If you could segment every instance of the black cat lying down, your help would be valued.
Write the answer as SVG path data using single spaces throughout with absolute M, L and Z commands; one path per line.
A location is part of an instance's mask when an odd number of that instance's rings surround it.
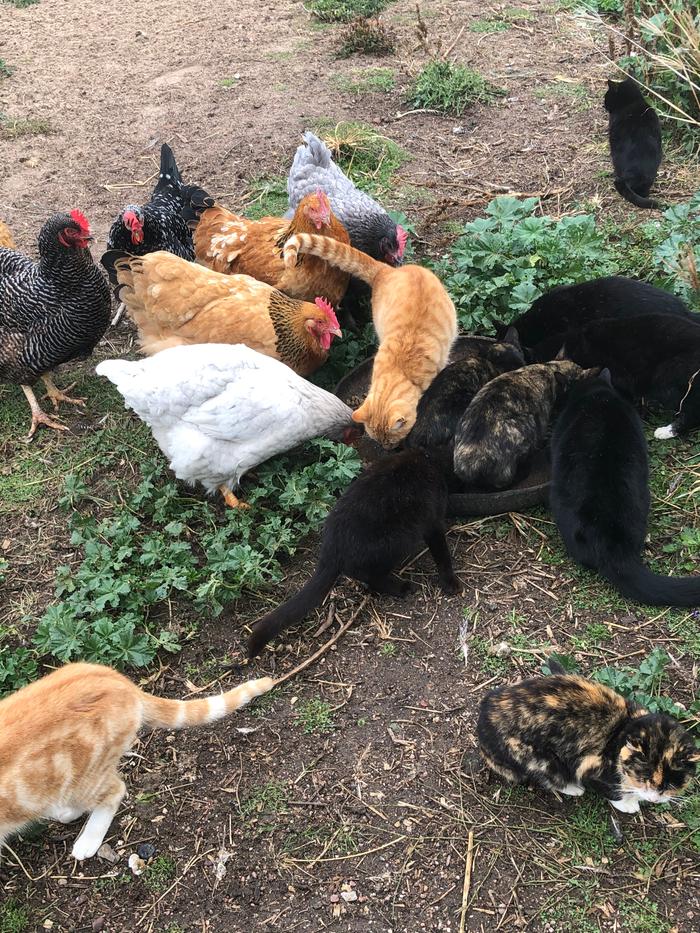
M 512 325 L 517 331 L 528 360 L 532 362 L 544 362 L 555 358 L 562 346 L 567 333 L 596 320 L 634 317 L 647 313 L 675 315 L 700 324 L 700 315 L 691 313 L 679 298 L 647 283 L 619 276 L 609 276 L 574 285 L 557 287 L 547 292 L 534 301 L 530 309 L 514 321 Z M 498 326 L 497 331 L 500 337 L 506 330 L 506 326 Z
M 525 366 L 497 377 L 486 384 L 477 394 L 458 423 L 454 439 L 454 473 L 468 486 L 477 485 L 499 489 L 510 487 L 519 471 L 525 468 L 534 452 L 544 444 L 555 408 L 571 384 L 584 374 L 579 367 L 569 361 L 555 361 L 548 363 Z
M 448 499 L 444 457 L 420 450 L 406 450 L 376 461 L 351 483 L 327 517 L 323 531 L 318 564 L 311 578 L 297 594 L 255 624 L 248 643 L 249 656 L 254 656 L 286 628 L 299 622 L 314 608 L 319 605 L 341 574 L 360 581 L 376 592 L 399 596 L 409 591 L 411 585 L 395 577 L 392 573 L 408 558 L 427 545 L 437 567 L 441 587 L 448 594 L 459 592 L 460 584 L 454 573 L 445 534 L 445 521 Z
M 479 346 L 478 352 L 449 364 L 437 375 L 419 401 L 416 422 L 405 442 L 408 448 L 424 447 L 429 449 L 452 443 L 457 424 L 477 392 L 487 383 L 498 375 L 522 367 L 525 361 L 515 328 L 507 328 L 502 341 Z
M 573 387 L 555 424 L 551 442 L 552 464 L 551 509 L 569 556 L 582 566 L 596 570 L 624 596 L 649 605 L 700 607 L 700 577 L 668 577 L 654 573 L 643 564 L 641 556 L 645 541 L 650 500 L 647 449 L 642 423 L 634 407 L 622 398 L 609 383 L 609 374 L 605 369 L 600 377 L 583 380 Z
M 700 370 L 700 325 L 678 317 L 661 314 L 647 314 L 625 320 L 599 320 L 567 336 L 565 342 L 565 355 L 582 366 L 600 365 L 611 370 L 613 384 L 624 394 L 663 410 L 676 413 L 671 424 L 657 430 L 656 437 L 666 438 L 688 433 L 700 425 L 700 378 L 695 378 Z
M 620 811 L 630 813 L 638 812 L 640 801 L 658 803 L 676 801 L 692 779 L 700 754 L 691 737 L 676 721 L 666 715 L 650 713 L 606 687 L 578 676 L 566 675 L 563 668 L 550 662 L 550 669 L 556 672 L 555 676 L 535 678 L 491 690 L 482 701 L 477 727 L 477 734 L 485 762 L 495 772 L 513 783 L 526 783 L 573 796 L 582 795 L 587 788 L 598 792 Z

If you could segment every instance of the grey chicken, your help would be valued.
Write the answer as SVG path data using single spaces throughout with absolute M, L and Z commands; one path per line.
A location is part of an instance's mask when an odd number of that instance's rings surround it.
M 333 213 L 348 231 L 352 246 L 368 254 L 377 260 L 396 266 L 402 262 L 408 235 L 402 227 L 396 224 L 376 201 L 360 190 L 355 185 L 332 160 L 331 152 L 325 143 L 311 132 L 307 130 L 303 135 L 305 142 L 297 148 L 287 181 L 287 186 L 290 208 L 285 216 L 291 217 L 303 197 L 320 189 L 326 193 L 330 200 Z
M 67 430 L 66 426 L 48 416 L 41 408 L 31 387 L 41 377 L 56 411 L 60 401 L 83 406 L 84 400 L 69 397 L 56 387 L 51 377 L 51 371 L 61 363 L 88 357 L 108 326 L 111 306 L 110 290 L 104 277 L 92 258 L 88 245 L 91 239 L 88 221 L 78 209 L 52 216 L 43 226 L 38 237 L 39 261 L 35 262 L 17 250 L 0 247 L 0 382 L 20 384 L 30 405 L 32 418 L 29 440 L 41 424 L 56 430 Z

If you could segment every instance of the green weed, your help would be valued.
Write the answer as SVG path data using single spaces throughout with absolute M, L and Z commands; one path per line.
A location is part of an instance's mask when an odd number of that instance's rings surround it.
M 394 53 L 395 47 L 395 34 L 378 19 L 369 19 L 365 17 L 359 17 L 350 23 L 341 34 L 337 53 L 339 58 L 346 58 L 354 54 L 372 55 L 379 57 Z
M 241 816 L 249 816 L 255 813 L 274 814 L 282 813 L 287 811 L 287 790 L 284 784 L 276 780 L 272 780 L 254 789 L 241 805 Z
M 323 139 L 332 151 L 334 159 L 358 186 L 372 194 L 378 194 L 391 190 L 393 174 L 409 157 L 407 153 L 391 139 L 380 134 L 373 128 L 362 123 L 349 121 L 335 124 L 325 118 L 316 121 L 313 128 Z
M 246 215 L 252 219 L 257 219 L 267 216 L 282 216 L 288 208 L 288 198 L 285 176 L 262 176 L 250 181 L 247 188 L 245 203 Z
M 350 93 L 359 96 L 374 93 L 387 93 L 395 88 L 395 78 L 393 70 L 389 68 L 371 68 L 362 70 L 354 70 L 351 76 L 343 75 L 334 75 L 334 83 L 339 90 L 345 93 Z
M 396 643 L 389 641 L 387 641 L 382 643 L 379 649 L 380 654 L 385 657 L 393 657 L 396 653 Z
M 470 23 L 468 28 L 470 32 L 487 34 L 508 31 L 511 25 L 502 19 L 478 19 Z
M 582 84 L 566 82 L 556 82 L 534 89 L 534 96 L 541 100 L 548 100 L 554 98 L 562 98 L 569 99 L 573 104 L 575 110 L 586 110 L 591 108 L 593 104 L 588 88 Z
M 476 662 L 485 674 L 502 676 L 506 674 L 508 670 L 508 664 L 505 659 L 496 655 L 492 654 L 490 650 L 491 646 L 489 642 L 480 636 L 474 635 L 470 637 L 468 642 L 470 654 L 475 658 Z
M 9 78 L 14 72 L 13 66 L 9 65 L 4 59 L 0 58 L 0 79 Z
M 659 915 L 659 904 L 644 898 L 644 901 L 627 900 L 622 903 L 620 909 L 620 914 L 623 920 L 623 930 L 627 933 L 669 933 L 673 925 Z
M 7 3 L 16 7 L 20 9 L 28 7 L 34 5 L 38 4 L 39 0 L 3 0 Z
M 175 877 L 176 873 L 176 860 L 167 854 L 160 854 L 146 868 L 141 876 L 144 886 L 152 893 L 162 893 L 168 888 Z
M 15 898 L 10 898 L 0 904 L 0 933 L 22 933 L 29 929 L 30 918 L 28 908 L 22 905 Z
M 575 879 L 567 886 L 572 894 L 558 894 L 552 902 L 542 910 L 540 917 L 544 929 L 554 930 L 558 933 L 600 933 L 600 928 L 598 924 L 592 917 L 597 887 L 596 882 L 581 882 Z
M 592 674 L 592 679 L 609 687 L 625 697 L 633 700 L 650 711 L 665 713 L 680 718 L 685 716 L 686 712 L 669 698 L 661 695 L 661 689 L 665 676 L 665 669 L 670 659 L 667 653 L 662 648 L 655 648 L 641 663 L 637 669 L 605 667 Z M 691 708 L 691 713 L 700 713 L 700 701 L 696 701 Z
M 489 102 L 505 93 L 485 79 L 480 73 L 468 67 L 441 60 L 433 60 L 423 67 L 416 79 L 410 95 L 410 102 L 413 107 L 430 109 L 459 116 L 473 104 Z
M 320 698 L 313 698 L 297 704 L 296 713 L 296 721 L 305 734 L 319 734 L 332 732 L 335 727 L 332 711 L 330 705 Z
M 228 89 L 238 86 L 240 82 L 240 77 L 235 75 L 230 77 L 226 77 L 220 80 L 221 87 Z
M 343 23 L 351 21 L 359 17 L 375 17 L 386 8 L 390 0 L 309 0 L 307 8 L 317 19 L 323 22 Z
M 4 138 L 10 140 L 29 136 L 46 135 L 54 132 L 48 120 L 41 118 L 17 118 L 9 117 L 4 114 L 0 116 L 0 139 Z

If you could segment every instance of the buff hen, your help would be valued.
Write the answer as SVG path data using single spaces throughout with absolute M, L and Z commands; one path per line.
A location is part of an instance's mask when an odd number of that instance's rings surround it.
M 321 296 L 312 303 L 290 298 L 278 290 L 247 275 L 224 275 L 160 250 L 138 258 L 114 250 L 102 256 L 102 263 L 118 286 L 119 299 L 125 303 L 129 315 L 138 328 L 141 348 L 148 356 L 174 346 L 207 343 L 242 343 L 266 355 L 279 359 L 301 375 L 308 375 L 324 363 L 334 337 L 342 336 L 333 307 Z
M 200 482 L 210 494 L 218 489 L 229 506 L 242 505 L 233 493 L 243 475 L 260 463 L 311 438 L 323 435 L 336 440 L 349 440 L 354 434 L 351 409 L 335 396 L 295 374 L 290 368 L 243 345 L 204 344 L 196 346 L 173 347 L 141 361 L 110 360 L 100 363 L 95 371 L 115 384 L 126 403 L 149 427 L 176 476 L 192 484 Z
M 192 214 L 200 216 L 194 236 L 196 260 L 217 272 L 249 275 L 278 289 L 291 297 L 309 301 L 321 294 L 337 308 L 346 290 L 350 275 L 341 270 L 335 269 L 316 257 L 305 256 L 297 266 L 288 269 L 282 258 L 282 249 L 286 241 L 297 232 L 318 233 L 346 243 L 351 242 L 348 233 L 332 212 L 328 197 L 319 190 L 304 197 L 300 202 L 291 220 L 275 217 L 265 217 L 258 220 L 251 220 L 235 214 L 208 198 L 199 204 L 192 198 Z
M 0 248 L 18 250 L 10 231 L 6 224 L 0 220 Z

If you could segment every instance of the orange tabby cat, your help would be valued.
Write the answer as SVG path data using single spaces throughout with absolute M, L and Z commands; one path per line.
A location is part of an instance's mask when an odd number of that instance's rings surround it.
M 141 725 L 173 729 L 201 725 L 220 719 L 272 688 L 274 682 L 270 677 L 249 681 L 228 692 L 204 699 L 183 701 L 154 697 L 143 692 L 124 676 L 110 668 L 93 664 L 71 663 L 0 701 L 0 848 L 7 837 L 32 820 L 43 818 L 69 823 L 88 811 L 88 818 L 71 851 L 78 861 L 95 855 L 103 841 L 126 790 L 118 771 L 119 759 L 129 750 Z
M 452 302 L 438 278 L 428 269 L 415 265 L 393 267 L 377 261 L 357 250 L 328 237 L 303 233 L 291 237 L 284 246 L 284 261 L 289 267 L 297 261 L 298 253 L 310 253 L 372 285 L 372 311 L 373 321 L 380 343 L 374 362 L 370 388 L 365 402 L 352 414 L 355 421 L 364 422 L 367 433 L 386 448 L 394 447 L 409 433 L 415 422 L 418 401 L 434 378 L 447 364 L 451 347 L 457 335 L 456 313 Z

